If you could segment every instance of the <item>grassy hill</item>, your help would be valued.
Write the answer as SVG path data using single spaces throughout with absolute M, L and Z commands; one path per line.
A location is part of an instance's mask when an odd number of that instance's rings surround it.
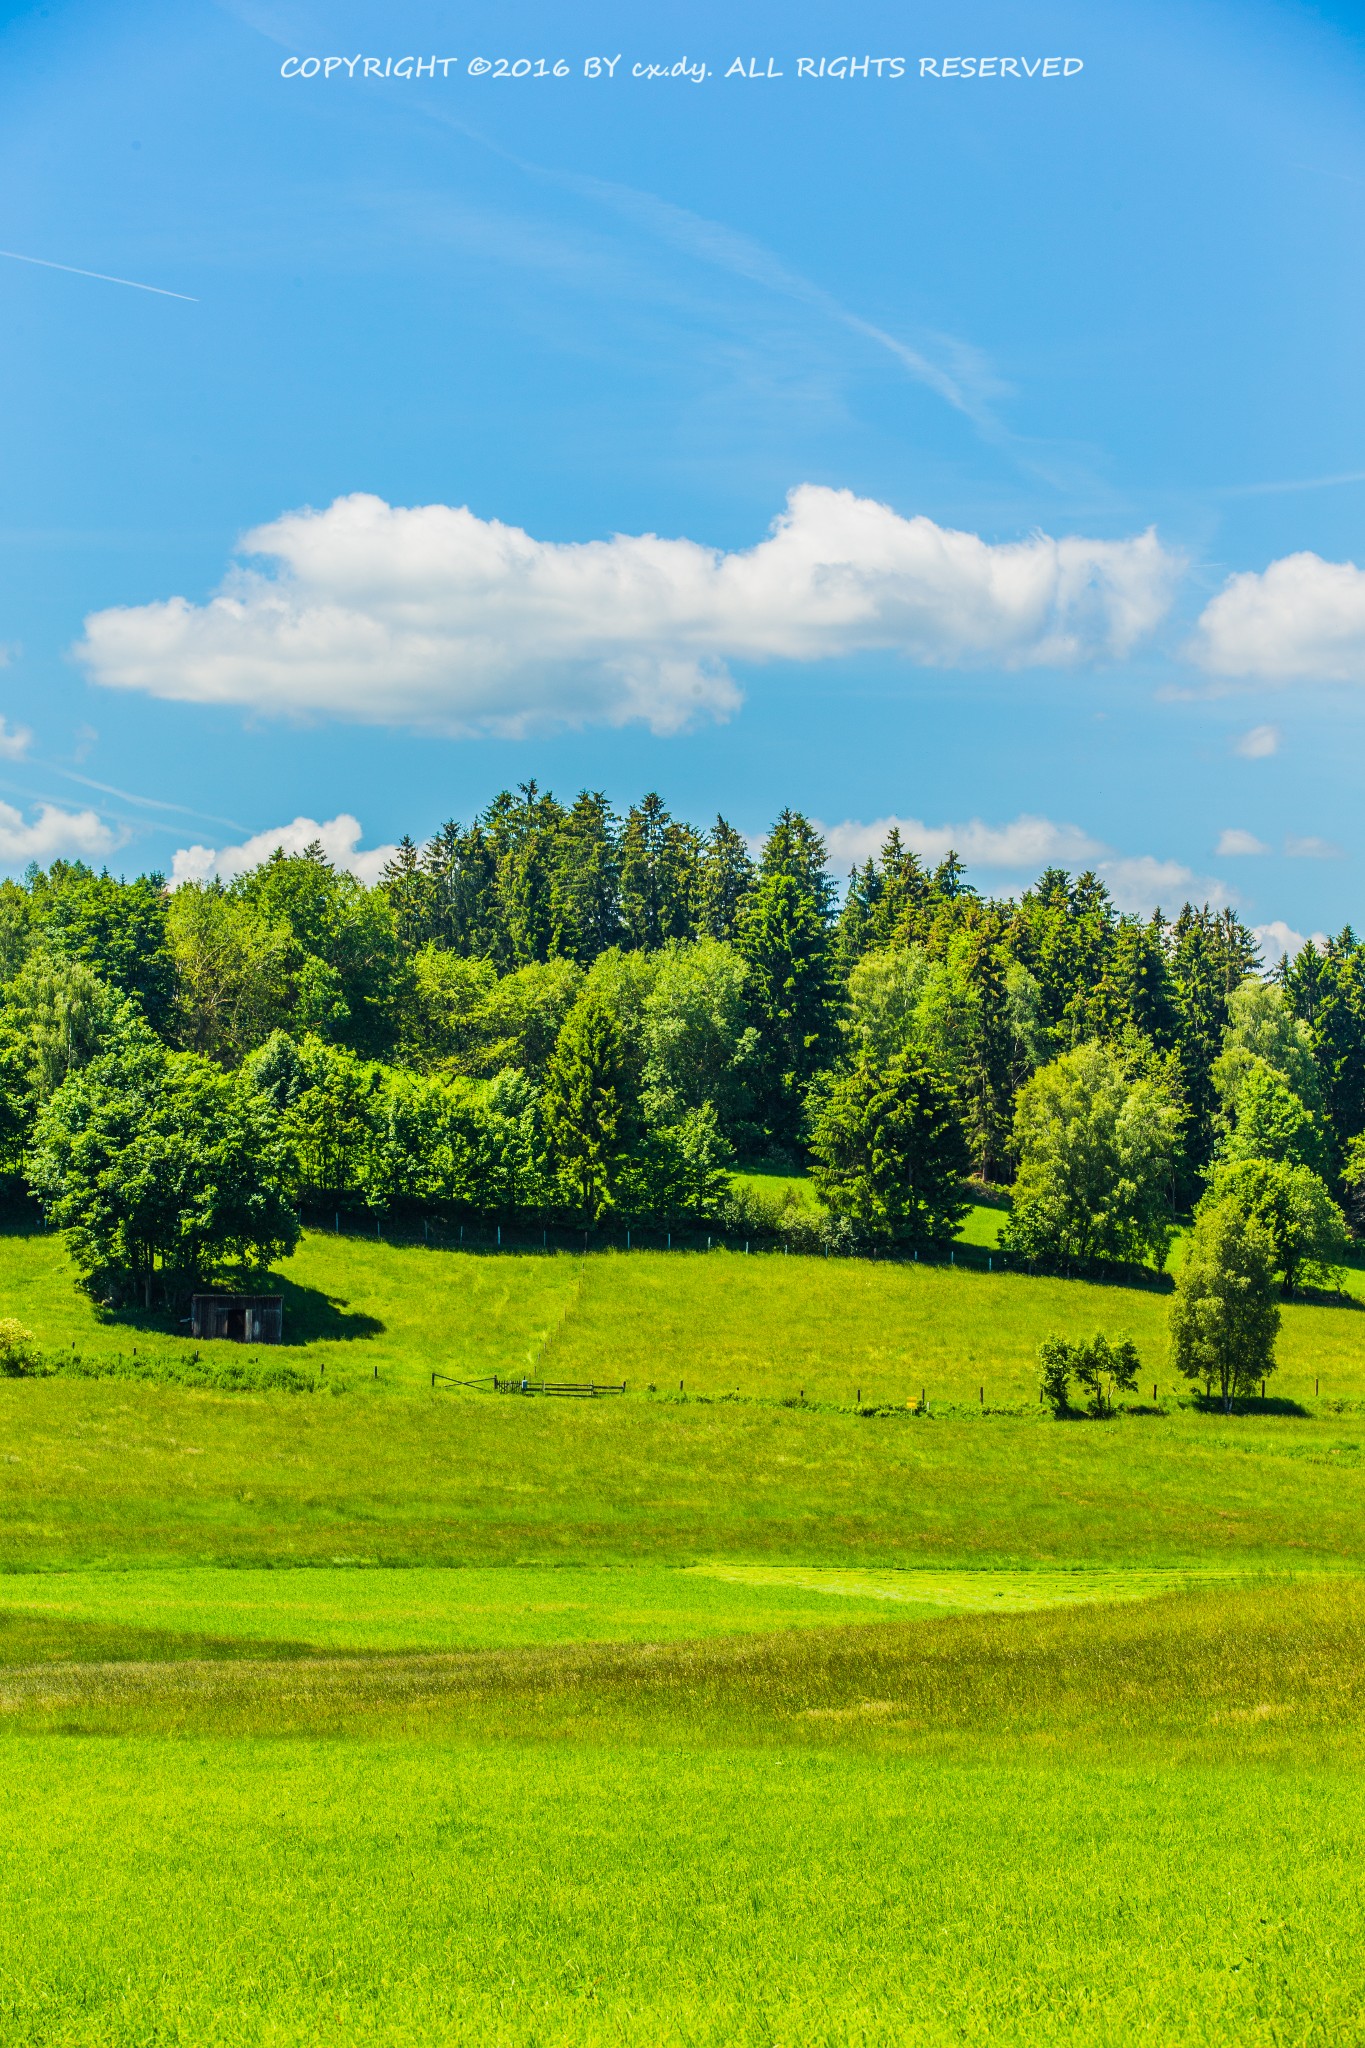
M 1273 1401 L 1231 1418 L 1199 1412 L 1169 1378 L 1162 1292 L 957 1269 L 730 1254 L 479 1255 L 311 1233 L 284 1272 L 289 1358 L 311 1391 L 235 1393 L 119 1376 L 0 1381 L 0 2039 L 42 2048 L 462 2044 L 813 2044 L 1330 2042 L 1354 2038 L 1365 1989 L 1359 1943 L 1365 1815 L 1365 1317 L 1358 1306 L 1289 1305 Z M 166 1371 L 187 1356 L 241 1358 L 154 1319 L 99 1321 L 49 1236 L 0 1238 L 0 1308 L 29 1322 L 50 1350 Z M 1132 1330 L 1161 1392 L 1110 1423 L 1054 1422 L 1037 1406 L 1033 1352 L 1042 1333 Z M 431 1370 L 627 1380 L 625 1397 L 574 1404 L 431 1384 Z
M 1168 1368 L 1165 1292 L 935 1264 L 712 1252 L 464 1252 L 311 1231 L 272 1282 L 284 1292 L 286 1344 L 273 1354 L 333 1382 L 375 1378 L 388 1388 L 429 1386 L 433 1368 L 463 1378 L 499 1374 L 624 1381 L 631 1387 L 783 1400 L 902 1405 L 924 1393 L 934 1403 L 1005 1407 L 1037 1404 L 1037 1343 L 1044 1334 L 1132 1333 L 1144 1360 L 1145 1399 L 1155 1383 L 1165 1404 L 1187 1394 Z M 78 1288 L 61 1240 L 37 1232 L 0 1237 L 0 1305 L 32 1328 L 46 1347 L 93 1357 L 183 1358 L 191 1347 L 187 1333 L 165 1317 L 102 1317 Z M 1273 1393 L 1282 1401 L 1365 1400 L 1365 1276 L 1352 1272 L 1342 1305 L 1287 1303 Z M 192 1348 L 236 1362 L 242 1347 L 223 1343 Z

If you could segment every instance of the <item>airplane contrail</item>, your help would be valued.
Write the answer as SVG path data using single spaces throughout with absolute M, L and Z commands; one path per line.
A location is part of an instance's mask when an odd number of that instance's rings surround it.
M 198 299 L 188 295 L 143 283 L 92 271 L 14 252 L 0 249 L 0 257 L 49 268 L 84 277 L 113 283 L 192 303 L 200 303 Z

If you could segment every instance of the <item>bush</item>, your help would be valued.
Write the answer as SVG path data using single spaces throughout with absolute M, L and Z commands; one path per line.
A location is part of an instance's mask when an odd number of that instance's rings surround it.
M 2 1318 L 0 1322 L 0 1376 L 9 1377 L 31 1376 L 42 1370 L 41 1357 L 34 1334 L 14 1318 Z
M 1127 1337 L 1111 1342 L 1100 1332 L 1090 1340 L 1072 1343 L 1057 1337 L 1047 1339 L 1039 1348 L 1041 1372 L 1040 1392 L 1058 1418 L 1071 1412 L 1070 1386 L 1073 1379 L 1090 1394 L 1089 1414 L 1101 1420 L 1114 1415 L 1117 1393 L 1135 1388 L 1141 1362 L 1134 1343 Z

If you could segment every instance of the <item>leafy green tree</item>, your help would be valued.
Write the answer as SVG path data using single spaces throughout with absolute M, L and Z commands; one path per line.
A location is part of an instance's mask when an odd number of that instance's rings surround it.
M 1119 1392 L 1135 1389 L 1141 1360 L 1130 1338 L 1111 1341 L 1099 1332 L 1092 1339 L 1070 1342 L 1059 1337 L 1048 1338 L 1039 1348 L 1041 1396 L 1059 1417 L 1071 1412 L 1070 1390 L 1073 1379 L 1090 1394 L 1090 1415 L 1103 1420 L 1113 1416 Z
M 11 1071 L 21 1081 L 34 1108 L 48 1099 L 71 1074 L 123 1040 L 149 1040 L 149 1028 L 132 1000 L 107 984 L 82 960 L 54 956 L 44 950 L 32 952 L 6 990 L 0 1009 L 0 1042 L 12 1055 Z
M 289 933 L 290 1008 L 285 1023 L 295 1035 L 313 1034 L 331 1039 L 363 1055 L 382 1053 L 393 1044 L 404 999 L 405 962 L 389 901 L 382 889 L 368 890 L 350 874 L 336 871 L 317 842 L 294 856 L 277 849 L 267 861 L 228 885 L 228 894 L 264 929 Z
M 1275 1267 L 1288 1294 L 1298 1284 L 1338 1285 L 1347 1249 L 1346 1221 L 1321 1177 L 1303 1163 L 1255 1157 L 1225 1161 L 1214 1168 L 1209 1191 L 1196 1214 L 1206 1206 L 1231 1205 L 1263 1227 L 1273 1247 Z
M 35 868 L 28 873 L 31 901 L 30 925 L 33 937 L 48 953 L 83 963 L 109 986 L 132 998 L 155 1030 L 165 1032 L 174 990 L 174 966 L 167 943 L 167 906 L 162 877 L 155 873 L 128 881 L 93 872 L 85 863 L 56 861 L 45 874 Z
M 1224 1067 L 1222 1079 L 1231 1085 L 1223 1097 L 1232 1124 L 1221 1144 L 1220 1156 L 1227 1161 L 1266 1160 L 1305 1166 L 1318 1173 L 1326 1166 L 1327 1150 L 1324 1134 L 1315 1116 L 1280 1073 L 1259 1056 L 1250 1055 L 1230 1071 Z
M 402 1017 L 400 1047 L 405 1062 L 426 1071 L 470 1072 L 477 1069 L 490 1034 L 486 1026 L 486 1009 L 499 981 L 491 959 L 467 957 L 432 943 L 420 949 L 413 958 L 410 992 Z
M 30 892 L 12 879 L 0 880 L 0 988 L 8 984 L 19 971 L 28 955 L 32 939 L 32 922 L 33 906 Z
M 361 1061 L 351 1050 L 308 1035 L 295 1045 L 300 1073 L 292 1073 L 286 1086 L 291 1099 L 281 1115 L 281 1126 L 290 1144 L 294 1175 L 291 1187 L 297 1201 L 340 1206 L 364 1199 L 367 1171 L 378 1117 L 385 1070 L 377 1064 Z M 279 1090 L 279 1067 L 262 1059 L 247 1064 L 246 1077 L 262 1093 L 273 1095 Z
M 501 970 L 548 960 L 553 949 L 555 924 L 553 890 L 557 841 L 564 822 L 563 808 L 533 780 L 519 786 L 517 796 L 502 791 L 478 821 L 494 870 L 490 925 L 492 954 Z
M 923 945 L 893 945 L 864 952 L 848 975 L 843 1027 L 852 1058 L 883 1064 L 921 1042 L 919 1008 L 932 965 Z
M 898 827 L 892 827 L 877 858 L 852 871 L 838 923 L 835 948 L 840 968 L 846 976 L 867 952 L 912 945 L 924 939 L 935 891 L 916 854 L 904 845 Z
M 221 885 L 184 883 L 170 896 L 166 938 L 175 968 L 175 989 L 167 1030 L 181 1048 L 201 1053 L 225 1065 L 234 1065 L 285 1023 L 296 1006 L 291 968 L 296 962 L 293 938 L 287 927 L 267 925 L 249 906 L 229 895 Z
M 1314 1055 L 1312 1034 L 1307 1024 L 1295 1014 L 1284 986 L 1250 975 L 1227 997 L 1228 1021 L 1221 1054 L 1214 1069 L 1214 1082 L 1222 1099 L 1235 1101 L 1241 1078 L 1257 1059 L 1275 1071 L 1315 1115 L 1321 1116 L 1323 1109 L 1321 1078 Z
M 1165 1264 L 1172 1231 L 1168 1188 L 1180 1138 L 1181 1110 L 1158 1079 L 1133 1079 L 1118 1052 L 1092 1041 L 1040 1069 L 1019 1092 L 1013 1136 L 1020 1162 L 1012 1210 L 1000 1241 L 1024 1257 L 1066 1261 L 1105 1258 Z
M 220 1269 L 264 1265 L 291 1252 L 299 1235 L 299 1221 L 288 1199 L 289 1150 L 279 1118 L 259 1093 L 193 1054 L 168 1054 L 157 1044 L 145 1042 L 99 1057 L 67 1078 L 40 1112 L 29 1159 L 28 1176 L 51 1225 L 62 1230 L 87 1285 L 106 1298 L 175 1301 Z
M 649 1124 L 660 1129 L 679 1124 L 689 1112 L 712 1108 L 717 1126 L 731 1144 L 753 1144 L 755 1137 L 749 1081 L 757 1053 L 757 1035 L 748 1017 L 748 968 L 737 950 L 723 941 L 706 938 L 693 942 L 676 942 L 657 955 L 653 980 L 643 1000 L 642 1104 Z
M 1228 1414 L 1236 1396 L 1248 1394 L 1275 1369 L 1274 1347 L 1281 1315 L 1274 1297 L 1275 1249 L 1266 1227 L 1234 1201 L 1218 1201 L 1201 1208 L 1194 1225 L 1168 1316 L 1173 1363 L 1188 1380 L 1202 1383 L 1207 1397 L 1217 1391 Z
M 1186 904 L 1172 926 L 1169 941 L 1172 985 L 1178 1017 L 1177 1046 L 1188 1113 L 1184 1145 L 1187 1192 L 1210 1159 L 1216 1146 L 1218 1097 L 1213 1070 L 1223 1051 L 1232 997 L 1260 961 L 1255 937 L 1231 911 L 1216 912 Z
M 900 1053 L 884 1064 L 863 1059 L 829 1086 L 814 1118 L 811 1141 L 815 1187 L 829 1211 L 871 1234 L 899 1244 L 919 1245 L 951 1238 L 969 1205 L 962 1186 L 970 1161 L 950 1086 L 912 1053 Z
M 633 1106 L 629 1098 L 626 1054 L 622 1034 L 611 1007 L 595 987 L 588 986 L 579 997 L 561 1029 L 547 1073 L 543 1109 L 550 1154 L 571 1208 L 584 1220 L 596 1224 L 615 1207 L 618 1188 L 628 1162 Z
M 427 1071 L 489 1079 L 504 1067 L 517 1067 L 536 1079 L 542 1078 L 559 1030 L 582 984 L 582 973 L 572 961 L 562 959 L 533 963 L 500 977 L 490 959 L 465 957 L 435 946 L 424 947 L 413 959 L 410 995 L 403 1022 L 402 1049 L 407 1063 Z
M 1072 1343 L 1064 1338 L 1054 1336 L 1046 1339 L 1040 1344 L 1038 1353 L 1040 1369 L 1039 1398 L 1048 1404 L 1055 1418 L 1061 1419 L 1071 1413 Z

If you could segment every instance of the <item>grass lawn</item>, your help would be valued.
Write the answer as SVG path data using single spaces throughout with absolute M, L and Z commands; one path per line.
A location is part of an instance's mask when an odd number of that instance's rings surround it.
M 1044 1334 L 1131 1333 L 1164 1403 L 1185 1394 L 1168 1367 L 1165 1324 L 1169 1297 L 1158 1290 L 929 1265 L 736 1253 L 467 1254 L 310 1231 L 274 1281 L 286 1293 L 286 1344 L 262 1355 L 291 1362 L 334 1383 L 368 1380 L 389 1388 L 429 1386 L 432 1369 L 464 1377 L 505 1374 L 606 1381 L 758 1399 L 901 1405 L 925 1392 L 932 1404 L 979 1404 L 1032 1408 L 1037 1402 L 1036 1345 Z M 94 1355 L 182 1358 L 191 1348 L 187 1334 L 156 1318 L 103 1320 L 77 1287 L 61 1240 L 36 1234 L 0 1236 L 0 1308 L 33 1328 L 46 1347 Z M 1344 1307 L 1296 1302 L 1285 1305 L 1274 1394 L 1299 1403 L 1365 1399 L 1365 1298 L 1350 1294 Z M 243 1347 L 222 1343 L 194 1348 L 236 1361 Z
M 384 2047 L 614 2048 L 920 2044 L 1331 2044 L 1359 2038 L 1365 1798 L 1365 1318 L 1357 1307 L 1289 1306 L 1274 1402 L 1227 1419 L 1170 1397 L 1160 1293 L 952 1269 L 722 1254 L 466 1255 L 311 1234 L 288 1269 L 288 1356 L 307 1367 L 313 1393 L 229 1393 L 119 1377 L 0 1380 L 0 2041 L 24 2048 L 304 2048 L 326 2039 Z M 0 1238 L 0 1303 L 54 1347 L 175 1360 L 190 1348 L 174 1328 L 99 1324 L 50 1237 Z M 1034 1399 L 1038 1336 L 1100 1327 L 1133 1330 L 1162 1392 L 1110 1424 L 1051 1422 Z M 429 1384 L 432 1369 L 627 1380 L 624 1398 L 557 1403 Z
M 1361 1649 L 1365 1588 L 1343 1580 L 1329 1587 L 1206 1588 L 1147 1601 L 597 1652 L 544 1649 L 452 1657 L 41 1665 L 0 1677 L 0 2019 L 6 2042 L 300 2044 L 330 2037 L 369 2043 L 1116 2043 L 1334 2042 L 1354 2038 L 1365 1987 L 1358 1934 L 1365 1839 Z

